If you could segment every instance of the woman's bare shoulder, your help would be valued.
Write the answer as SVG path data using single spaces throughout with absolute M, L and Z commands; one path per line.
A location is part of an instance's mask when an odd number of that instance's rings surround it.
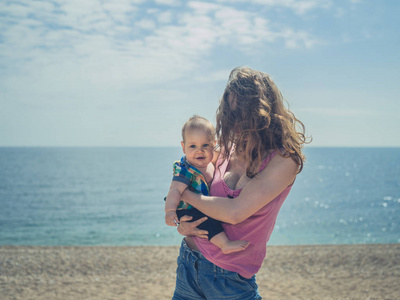
M 293 159 L 289 157 L 284 156 L 277 153 L 269 162 L 265 169 L 259 173 L 260 175 L 264 173 L 268 174 L 273 173 L 279 172 L 279 173 L 283 172 L 287 174 L 297 174 L 299 167 L 298 163 Z

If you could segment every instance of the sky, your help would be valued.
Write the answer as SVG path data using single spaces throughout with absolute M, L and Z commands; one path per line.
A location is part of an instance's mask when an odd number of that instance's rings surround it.
M 181 127 L 188 118 L 195 114 L 203 116 L 215 123 L 215 113 L 230 71 L 235 67 L 244 65 L 270 74 L 287 101 L 289 108 L 305 125 L 307 135 L 314 137 L 310 147 L 400 147 L 400 92 L 400 33 L 400 0 L 369 1 L 365 0 L 229 0 L 201 1 L 165 0 L 15 0 L 9 1 L 1 0 L 0 5 L 0 146 L 179 146 Z

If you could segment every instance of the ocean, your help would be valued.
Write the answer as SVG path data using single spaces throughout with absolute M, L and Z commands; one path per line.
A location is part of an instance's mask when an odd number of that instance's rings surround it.
M 179 245 L 182 238 L 173 227 L 166 226 L 164 222 L 164 198 L 168 191 L 172 173 L 172 162 L 181 158 L 181 148 L 95 148 L 64 147 L 60 148 L 44 147 L 1 147 L 0 152 L 0 245 L 107 245 L 116 246 L 149 245 Z M 269 243 L 271 245 L 354 244 L 400 243 L 400 148 L 317 148 L 309 147 L 305 149 L 307 159 L 303 172 L 298 175 L 292 190 L 282 207 Z

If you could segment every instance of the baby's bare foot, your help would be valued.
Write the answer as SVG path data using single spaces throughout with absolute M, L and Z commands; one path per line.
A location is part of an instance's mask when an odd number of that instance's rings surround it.
M 248 247 L 249 243 L 248 241 L 243 241 L 239 240 L 237 241 L 230 241 L 224 245 L 221 249 L 224 254 L 228 254 L 245 250 Z

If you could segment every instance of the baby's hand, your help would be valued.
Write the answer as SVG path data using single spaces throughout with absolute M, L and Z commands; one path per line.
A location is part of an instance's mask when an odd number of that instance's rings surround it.
M 179 225 L 179 221 L 177 216 L 176 211 L 169 211 L 165 213 L 165 221 L 168 226 L 177 226 L 178 223 Z

